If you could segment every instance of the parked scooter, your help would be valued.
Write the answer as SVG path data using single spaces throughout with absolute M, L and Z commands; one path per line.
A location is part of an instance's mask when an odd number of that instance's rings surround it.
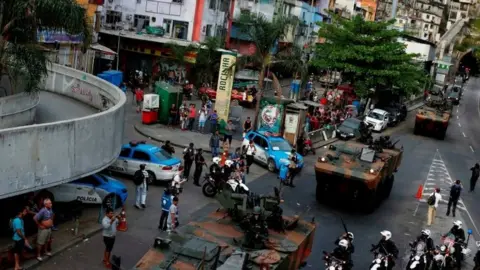
M 204 177 L 202 189 L 203 194 L 207 197 L 214 197 L 217 193 L 221 191 L 224 183 L 230 188 L 232 193 L 245 194 L 249 195 L 249 189 L 246 185 L 241 182 L 241 179 L 237 179 L 231 178 L 224 182 L 220 179 L 214 179 L 210 174 L 206 174 Z
M 211 175 L 207 173 L 204 177 L 202 189 L 202 193 L 207 197 L 213 197 L 216 195 L 220 188 L 220 183 L 217 182 L 221 180 L 215 180 Z

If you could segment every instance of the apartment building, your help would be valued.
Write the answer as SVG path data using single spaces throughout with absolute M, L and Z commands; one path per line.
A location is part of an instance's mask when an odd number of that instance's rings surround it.
M 472 1 L 474 0 L 451 0 L 448 4 L 448 19 L 446 29 L 449 30 L 454 23 L 462 19 L 469 17 L 469 12 L 472 11 L 474 2 Z
M 430 42 L 437 42 L 446 30 L 441 28 L 442 24 L 443 13 L 447 7 L 448 0 L 406 0 L 398 3 L 395 19 L 396 19 L 395 27 L 399 30 L 408 32 L 409 35 Z M 392 0 L 381 0 L 378 5 L 376 20 L 387 20 L 392 18 L 391 10 L 392 6 Z

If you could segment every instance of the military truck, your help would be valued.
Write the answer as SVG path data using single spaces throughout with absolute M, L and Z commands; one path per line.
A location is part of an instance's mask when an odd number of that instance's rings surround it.
M 283 211 L 279 206 L 279 197 L 263 196 L 258 196 L 254 194 L 234 194 L 225 189 L 216 196 L 228 197 L 239 203 L 231 207 L 210 211 L 209 207 L 201 210 L 195 215 L 199 216 L 189 223 L 180 227 L 176 232 L 163 232 L 155 238 L 153 246 L 140 260 L 136 265 L 135 269 L 175 270 L 216 269 L 225 270 L 262 269 L 294 270 L 299 269 L 306 261 L 311 252 L 316 227 L 313 221 L 309 222 L 301 219 L 298 215 L 291 217 L 283 217 Z M 249 205 L 253 202 L 256 206 L 254 212 L 250 211 Z M 238 211 L 231 211 L 238 206 Z M 261 233 L 256 233 L 259 226 Z M 261 215 L 256 211 L 261 209 Z
M 452 105 L 451 101 L 447 100 L 442 91 L 433 91 L 428 97 L 425 103 L 425 106 L 417 110 L 414 129 L 414 134 L 417 135 L 422 134 L 429 135 L 433 135 L 439 139 L 443 140 L 445 137 L 451 115 Z
M 394 174 L 400 166 L 403 153 L 403 147 L 396 148 L 396 143 L 391 143 L 389 136 L 384 136 L 374 141 L 369 145 L 356 142 L 347 142 L 338 144 L 334 144 L 317 150 L 318 159 L 315 165 L 316 183 L 316 197 L 319 202 L 326 201 L 338 200 L 350 206 L 359 207 L 357 210 L 368 212 L 374 211 L 381 201 L 389 197 L 394 183 Z

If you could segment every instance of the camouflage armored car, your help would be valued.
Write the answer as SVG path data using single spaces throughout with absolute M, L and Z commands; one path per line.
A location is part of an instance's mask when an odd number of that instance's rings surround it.
M 403 152 L 403 148 L 397 149 L 388 136 L 375 140 L 371 145 L 367 145 L 356 142 L 349 142 L 333 145 L 318 150 L 319 157 L 316 163 L 315 168 L 317 186 L 316 187 L 316 197 L 318 201 L 322 201 L 333 198 L 341 200 L 351 206 L 359 207 L 361 211 L 372 212 L 381 201 L 390 196 L 394 181 L 394 174 L 400 166 Z
M 423 134 L 433 135 L 439 139 L 444 140 L 446 133 L 448 127 L 451 114 L 452 104 L 445 98 L 441 92 L 440 92 L 435 95 L 431 95 L 427 98 L 426 105 L 418 110 L 416 116 L 414 130 L 414 135 Z

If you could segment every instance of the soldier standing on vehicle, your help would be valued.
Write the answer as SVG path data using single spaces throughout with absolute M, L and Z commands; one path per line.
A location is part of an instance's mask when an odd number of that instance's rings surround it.
M 456 180 L 454 184 L 451 186 L 449 199 L 447 208 L 447 212 L 446 215 L 449 216 L 451 207 L 452 207 L 452 216 L 455 217 L 455 213 L 458 201 L 460 197 L 462 189 L 461 182 L 460 180 Z
M 141 164 L 140 169 L 135 172 L 133 181 L 136 186 L 136 202 L 135 206 L 137 209 L 146 208 L 146 201 L 148 186 L 148 181 L 149 175 L 147 171 L 145 169 L 145 164 Z
M 188 182 L 189 173 L 190 175 L 190 170 L 192 166 L 194 159 L 195 152 L 193 143 L 191 143 L 190 142 L 189 147 L 185 148 L 183 152 L 184 156 L 184 177 Z
M 476 183 L 480 175 L 480 166 L 477 162 L 470 170 L 472 171 L 472 174 L 470 180 L 470 192 L 473 192 L 475 188 Z
M 200 147 L 197 151 L 197 153 L 195 156 L 195 163 L 194 180 L 194 185 L 199 186 L 200 186 L 199 182 L 202 172 L 203 166 L 205 166 L 205 160 L 202 154 L 203 152 L 201 148 Z

